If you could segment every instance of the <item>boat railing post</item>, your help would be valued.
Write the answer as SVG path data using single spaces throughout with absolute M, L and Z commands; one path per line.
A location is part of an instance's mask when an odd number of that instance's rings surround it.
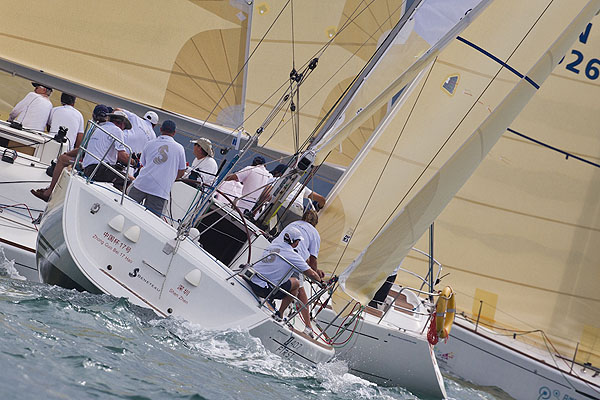
M 480 304 L 478 313 L 475 328 L 475 332 L 477 332 L 478 327 L 481 313 L 483 302 L 483 300 L 480 300 Z
M 572 373 L 576 358 L 576 357 L 578 350 L 579 342 L 577 342 L 574 354 L 572 360 L 569 373 Z

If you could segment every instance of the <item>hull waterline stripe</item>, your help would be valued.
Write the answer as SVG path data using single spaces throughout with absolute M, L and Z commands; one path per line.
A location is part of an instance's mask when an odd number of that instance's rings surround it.
M 519 72 L 508 64 L 503 61 L 489 52 L 464 38 L 460 36 L 457 36 L 457 40 L 467 45 L 483 54 L 496 62 L 507 69 L 520 78 L 525 80 L 531 84 L 534 88 L 539 89 L 540 87 L 537 83 L 527 76 Z
M 0 238 L 0 243 L 4 243 L 13 247 L 19 248 L 19 249 L 23 250 L 33 253 L 37 252 L 35 250 L 35 249 L 13 242 L 2 238 Z

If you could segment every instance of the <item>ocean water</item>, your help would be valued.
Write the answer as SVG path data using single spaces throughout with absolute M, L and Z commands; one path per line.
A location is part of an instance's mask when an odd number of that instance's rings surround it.
M 347 365 L 339 360 L 313 368 L 281 358 L 265 350 L 259 340 L 242 331 L 208 331 L 182 320 L 159 318 L 151 311 L 132 305 L 125 299 L 104 295 L 94 295 L 11 278 L 0 276 L 0 399 L 265 399 L 420 399 L 403 388 L 382 387 L 348 373 Z M 447 377 L 445 381 L 450 399 L 500 399 L 502 394 L 474 386 L 455 378 Z

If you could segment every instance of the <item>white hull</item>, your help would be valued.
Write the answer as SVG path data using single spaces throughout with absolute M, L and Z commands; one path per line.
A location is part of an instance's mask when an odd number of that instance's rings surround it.
M 47 204 L 32 195 L 29 190 L 48 186 L 51 178 L 45 173 L 49 160 L 56 156 L 60 145 L 52 141 L 45 143 L 51 136 L 17 130 L 9 127 L 4 121 L 0 121 L 0 138 L 6 146 L 34 154 L 19 153 L 14 163 L 0 161 L 0 223 L 0 243 L 8 260 L 14 260 L 14 265 L 19 275 L 33 281 L 39 281 L 39 276 L 36 265 L 35 254 L 35 246 L 37 234 L 37 227 L 32 223 L 43 211 Z M 20 143 L 34 144 L 34 147 L 17 148 Z M 4 154 L 5 148 L 0 145 L 0 155 Z
M 497 387 L 516 399 L 536 399 L 569 400 L 600 399 L 600 376 L 594 376 L 595 372 L 589 369 L 584 370 L 580 365 L 574 365 L 572 369 L 569 361 L 557 358 L 548 353 L 532 347 L 511 336 L 499 335 L 479 326 L 476 333 L 474 325 L 458 317 L 451 331 L 449 340 L 445 343 L 441 340 L 435 347 L 435 352 L 442 370 L 481 386 Z
M 348 331 L 341 335 L 335 342 L 343 342 L 351 336 L 347 343 L 336 349 L 336 358 L 347 361 L 351 372 L 371 381 L 384 385 L 404 387 L 413 393 L 429 398 L 447 398 L 443 379 L 434 356 L 433 347 L 427 342 L 425 326 L 427 320 L 426 316 L 410 315 L 396 311 L 391 310 L 380 323 L 380 317 L 364 312 L 352 335 L 354 323 L 350 324 Z M 325 309 L 316 317 L 323 328 L 336 316 L 331 309 Z M 333 335 L 340 328 L 339 320 L 333 323 L 326 331 L 329 335 Z
M 183 318 L 208 329 L 246 329 L 260 338 L 266 348 L 284 356 L 311 364 L 328 361 L 334 354 L 333 347 L 324 348 L 317 343 L 294 332 L 272 318 L 270 310 L 258 307 L 258 300 L 239 276 L 228 279 L 232 271 L 189 238 L 181 241 L 176 253 L 166 254 L 163 250 L 166 244 L 176 236 L 176 230 L 132 200 L 126 198 L 123 205 L 119 205 L 120 195 L 112 186 L 88 184 L 80 177 L 63 173 L 41 223 L 38 244 L 38 265 L 44 282 L 127 298 L 134 304 L 151 309 L 163 317 L 174 316 Z M 107 223 L 118 215 L 124 216 L 124 224 L 121 230 L 115 230 Z M 139 240 L 131 240 L 124 233 L 135 225 L 140 228 Z M 199 276 L 198 282 L 185 277 L 192 271 Z

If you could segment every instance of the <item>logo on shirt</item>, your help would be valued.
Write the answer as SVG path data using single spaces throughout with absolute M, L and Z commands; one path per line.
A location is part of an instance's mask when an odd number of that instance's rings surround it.
M 153 159 L 153 163 L 159 165 L 166 162 L 168 159 L 168 145 L 163 145 L 158 148 L 158 153 L 160 154 Z

